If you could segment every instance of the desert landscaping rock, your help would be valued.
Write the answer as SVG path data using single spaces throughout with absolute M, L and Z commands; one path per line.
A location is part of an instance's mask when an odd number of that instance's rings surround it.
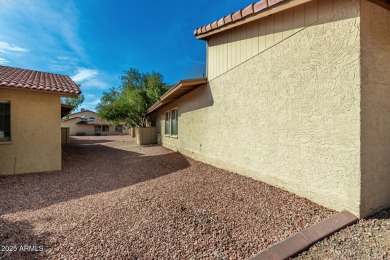
M 362 219 L 357 223 L 344 229 L 321 241 L 312 246 L 308 251 L 304 252 L 294 259 L 368 259 L 390 259 L 390 208 L 387 208 L 367 219 Z
M 9 246 L 34 245 L 43 247 L 43 251 L 31 252 L 18 252 L 0 251 L 0 258 L 9 259 L 13 258 L 88 259 L 199 259 L 244 259 L 256 254 L 269 246 L 334 214 L 334 212 L 290 193 L 255 180 L 206 165 L 159 146 L 137 147 L 129 136 L 105 137 L 73 137 L 72 144 L 63 147 L 63 171 L 0 177 L 0 195 L 2 199 L 0 210 L 0 245 Z

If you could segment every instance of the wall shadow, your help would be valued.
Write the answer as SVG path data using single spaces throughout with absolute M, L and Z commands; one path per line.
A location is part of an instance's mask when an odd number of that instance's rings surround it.
M 70 141 L 72 144 L 76 144 L 83 145 L 83 144 L 88 145 L 94 144 L 105 143 L 114 142 L 113 140 L 105 139 L 101 139 L 97 140 L 92 138 L 94 137 L 90 137 L 93 139 L 78 139 L 70 137 Z
M 195 89 L 179 99 L 178 101 L 179 103 L 184 105 L 180 105 L 179 116 L 183 113 L 194 111 L 208 107 L 213 106 L 214 102 L 214 101 L 211 89 L 209 83 L 206 83 Z
M 0 217 L 0 246 L 2 247 L 0 251 L 0 259 L 36 259 L 41 258 L 47 248 L 51 246 L 48 241 L 49 241 L 49 233 L 42 233 L 38 235 L 34 232 L 33 226 L 27 221 L 10 221 Z
M 0 196 L 2 199 L 2 203 L 0 207 L 0 216 L 5 214 L 28 210 L 34 210 L 50 206 L 57 203 L 80 198 L 86 196 L 119 189 L 164 176 L 177 171 L 188 167 L 189 163 L 185 157 L 178 153 L 174 153 L 169 151 L 151 151 L 152 155 L 145 155 L 132 151 L 128 151 L 107 146 L 100 144 L 94 144 L 94 140 L 88 140 L 81 142 L 71 143 L 63 147 L 63 169 L 60 171 L 37 173 L 9 176 L 0 176 Z M 143 149 L 163 149 L 158 147 L 147 147 Z M 92 144 L 86 145 L 90 141 Z

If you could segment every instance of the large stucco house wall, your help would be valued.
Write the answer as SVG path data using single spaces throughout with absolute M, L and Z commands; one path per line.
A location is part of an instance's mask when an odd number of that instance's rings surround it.
M 6 100 L 10 101 L 11 107 L 11 142 L 0 142 L 0 175 L 57 170 L 61 170 L 61 140 L 60 117 L 61 110 L 59 94 L 33 91 L 29 91 L 0 88 L 0 100 Z
M 389 138 L 390 132 L 389 88 L 389 11 L 364 0 L 317 0 L 239 27 L 207 37 L 207 71 L 209 82 L 157 111 L 157 118 L 161 123 L 161 141 L 163 145 L 191 157 L 218 167 L 249 176 L 287 190 L 330 208 L 338 210 L 348 210 L 358 216 L 365 216 L 389 204 Z M 179 132 L 177 139 L 164 134 L 165 112 L 177 107 L 179 116 Z M 385 55 L 378 57 L 385 50 Z

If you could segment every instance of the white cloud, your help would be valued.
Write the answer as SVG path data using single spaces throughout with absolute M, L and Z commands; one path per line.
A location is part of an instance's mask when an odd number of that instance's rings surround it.
M 9 63 L 9 61 L 1 57 L 0 58 L 0 64 L 4 64 Z
M 2 41 L 0 41 L 0 52 L 6 53 L 7 51 L 18 52 L 28 52 L 29 50 L 25 48 L 20 47 L 15 45 L 12 45 L 6 42 Z
M 78 67 L 75 75 L 71 77 L 72 79 L 73 80 L 77 82 L 81 82 L 85 81 L 89 79 L 91 79 L 98 75 L 98 71 L 97 70 L 82 68 L 81 66 L 79 69 Z
M 70 78 L 76 82 L 81 84 L 82 89 L 86 88 L 91 89 L 98 89 L 102 90 L 106 89 L 110 87 L 110 85 L 104 81 L 99 77 L 98 78 L 99 73 L 97 70 L 84 68 L 82 67 L 78 67 L 76 73 Z

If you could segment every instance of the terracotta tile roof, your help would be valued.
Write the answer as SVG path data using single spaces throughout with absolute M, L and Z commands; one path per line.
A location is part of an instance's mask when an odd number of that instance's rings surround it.
M 16 68 L 5 66 L 0 66 L 0 86 L 23 89 L 35 90 L 39 91 L 58 92 L 60 93 L 77 95 L 81 93 L 81 91 L 77 85 L 71 80 L 69 76 L 24 69 Z
M 227 25 L 244 19 L 249 16 L 262 12 L 266 11 L 271 8 L 281 3 L 290 1 L 292 0 L 260 0 L 262 1 L 255 2 L 244 8 L 239 10 L 236 12 L 223 17 L 220 19 L 205 26 L 194 29 L 194 35 L 197 36 L 211 31 Z

